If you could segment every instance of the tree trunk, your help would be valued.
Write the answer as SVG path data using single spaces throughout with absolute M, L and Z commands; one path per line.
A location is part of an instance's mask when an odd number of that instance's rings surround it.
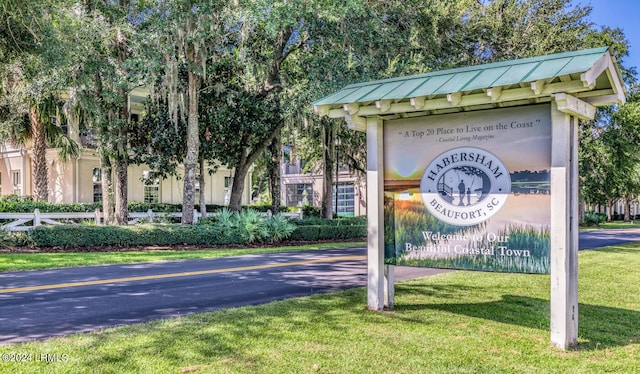
M 117 109 L 117 138 L 115 142 L 114 162 L 116 178 L 115 189 L 115 222 L 119 225 L 126 225 L 128 221 L 128 167 L 129 163 L 128 144 L 129 119 L 128 96 L 129 93 L 127 88 L 120 88 L 117 93 L 120 97 L 119 106 Z M 126 37 L 122 30 L 118 28 L 115 38 L 114 43 L 118 65 L 122 67 L 127 60 L 129 55 Z M 121 2 L 120 6 L 125 6 Z
M 241 209 L 242 197 L 244 190 L 244 181 L 249 171 L 251 164 L 247 158 L 243 158 L 238 166 L 236 166 L 235 171 L 233 178 L 229 203 L 229 209 L 233 212 L 239 212 Z
M 323 191 L 321 209 L 323 218 L 329 219 L 333 219 L 333 188 L 335 156 L 335 151 L 334 153 L 336 131 L 335 127 L 331 122 L 327 126 L 323 126 L 323 166 L 324 170 L 323 175 Z
M 114 157 L 115 177 L 115 205 L 114 220 L 117 225 L 126 225 L 128 222 L 128 164 L 127 141 L 127 130 L 122 128 L 122 124 L 118 132 L 118 139 L 116 142 L 116 148 Z M 121 108 L 118 120 L 123 121 L 122 116 L 126 116 L 127 108 Z
M 199 159 L 199 184 L 200 188 L 199 193 L 199 198 L 200 212 L 203 218 L 205 218 L 207 213 L 206 205 L 205 184 L 205 163 L 204 159 Z
M 265 187 L 265 179 L 264 175 L 260 175 L 259 179 L 258 180 L 257 188 L 254 196 L 253 194 L 251 198 L 255 198 L 259 200 L 259 198 L 261 194 Z M 271 197 L 270 184 L 266 187 L 270 195 Z
M 194 200 L 196 169 L 199 156 L 199 150 L 198 107 L 198 96 L 200 81 L 198 76 L 191 70 L 189 70 L 188 77 L 188 109 L 187 132 L 187 151 L 184 164 L 185 172 L 184 179 L 183 194 L 182 217 L 181 224 L 193 224 L 194 220 Z
M 128 221 L 128 166 L 129 162 L 128 147 L 128 108 L 125 106 L 119 108 L 117 121 L 120 123 L 116 145 L 114 160 L 115 164 L 116 181 L 115 188 L 115 222 L 119 225 L 126 225 Z M 124 90 L 119 93 L 126 98 L 128 93 Z
M 115 223 L 119 225 L 126 225 L 128 221 L 128 183 L 127 179 L 128 173 L 128 161 L 126 157 L 122 157 L 122 155 L 118 155 L 115 160 L 115 171 L 116 175 L 115 192 Z
M 104 223 L 109 225 L 114 223 L 115 203 L 114 198 L 113 177 L 113 173 L 111 161 L 108 156 L 104 155 L 102 151 L 101 158 L 101 176 L 102 180 L 101 185 L 102 191 L 103 219 Z
M 244 189 L 244 185 L 243 181 L 248 171 L 250 163 L 245 154 L 243 153 L 241 158 L 238 161 L 238 165 L 236 165 L 232 182 L 230 195 L 229 200 L 229 210 L 233 212 L 240 212 L 241 208 L 242 194 Z
M 104 225 L 110 225 L 114 224 L 115 203 L 114 196 L 113 171 L 111 160 L 106 151 L 107 146 L 104 144 L 104 140 L 102 138 L 98 144 L 98 154 L 100 155 L 101 177 L 102 205 L 103 217 Z M 100 74 L 95 74 L 96 90 L 96 97 L 102 97 L 103 90 L 103 86 Z M 105 125 L 98 130 L 104 135 L 108 132 Z
M 273 214 L 278 214 L 280 211 L 281 200 L 280 171 L 280 163 L 282 159 L 282 139 L 281 132 L 278 132 L 269 145 L 270 156 L 268 168 L 269 168 L 269 175 L 270 189 L 272 204 L 271 209 Z
M 625 207 L 624 218 L 624 222 L 631 222 L 631 217 L 630 213 L 631 207 L 631 199 L 630 197 L 626 197 L 625 200 Z
M 33 169 L 34 187 L 33 196 L 36 201 L 48 201 L 49 192 L 48 189 L 48 169 L 46 161 L 46 150 L 47 146 L 45 138 L 45 132 L 44 125 L 38 117 L 36 108 L 31 106 L 29 113 L 33 145 Z
M 266 139 L 262 146 L 254 148 L 249 154 L 243 154 L 238 161 L 238 163 L 235 167 L 235 173 L 231 190 L 229 205 L 229 209 L 232 211 L 240 211 L 241 205 L 242 195 L 244 188 L 244 181 L 249 171 L 250 167 L 255 161 L 259 155 L 263 153 L 267 146 L 272 141 L 274 137 L 278 135 L 282 129 L 284 123 L 280 121 L 279 125 L 274 128 L 274 131 L 268 139 Z

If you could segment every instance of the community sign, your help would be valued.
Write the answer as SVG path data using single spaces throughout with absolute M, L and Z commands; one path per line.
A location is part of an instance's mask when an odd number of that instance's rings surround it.
M 577 344 L 578 320 L 578 120 L 594 120 L 597 107 L 626 102 L 623 80 L 614 57 L 607 47 L 581 50 L 352 84 L 313 103 L 316 113 L 331 118 L 344 118 L 348 127 L 367 134 L 367 200 L 368 236 L 367 305 L 372 311 L 394 306 L 394 265 L 404 265 L 491 271 L 550 274 L 550 341 L 565 350 Z
M 389 121 L 384 128 L 384 163 L 385 263 L 397 265 L 529 273 L 550 273 L 550 205 L 551 129 L 550 104 L 537 105 L 405 119 Z

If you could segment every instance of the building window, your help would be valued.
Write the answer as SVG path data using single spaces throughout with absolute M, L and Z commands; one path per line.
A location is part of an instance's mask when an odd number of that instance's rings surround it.
M 143 201 L 146 203 L 159 203 L 160 179 L 156 172 L 148 171 L 143 171 L 143 175 L 142 179 L 143 183 Z
M 355 212 L 355 192 L 354 183 L 342 182 L 338 184 L 337 196 L 336 200 L 336 189 L 334 184 L 333 195 L 333 207 L 335 213 L 339 216 L 354 216 Z M 337 207 L 335 206 L 337 201 Z
M 102 177 L 101 172 L 103 171 L 99 168 L 93 168 L 92 176 L 93 190 L 93 202 L 101 202 L 102 200 Z
M 15 171 L 11 171 L 12 183 L 12 193 L 16 195 L 21 195 L 22 190 L 21 181 L 21 174 L 19 170 L 13 170 Z
M 286 187 L 286 206 L 297 206 L 312 205 L 313 188 L 311 184 L 287 184 Z

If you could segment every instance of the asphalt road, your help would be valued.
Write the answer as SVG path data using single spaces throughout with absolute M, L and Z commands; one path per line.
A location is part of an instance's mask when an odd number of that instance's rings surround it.
M 242 256 L 225 258 L 86 267 L 38 271 L 0 273 L 0 344 L 34 340 L 73 333 L 93 330 L 232 307 L 259 304 L 282 299 L 338 290 L 366 285 L 366 251 L 364 247 Z M 640 241 L 640 229 L 630 230 L 591 230 L 580 233 L 579 249 L 587 249 L 633 241 Z M 396 281 L 448 271 L 423 268 L 396 267 Z
M 640 229 L 613 229 L 609 230 L 592 230 L 579 232 L 579 248 L 580 250 L 597 248 L 605 246 L 615 245 L 633 241 L 640 241 Z
M 85 267 L 42 271 L 0 273 L 0 344 L 34 340 L 77 332 L 87 331 L 225 308 L 265 303 L 271 301 L 366 285 L 366 251 L 364 247 L 354 248 L 267 254 L 212 259 Z M 395 275 L 398 280 L 433 274 L 444 270 L 405 268 L 398 268 Z

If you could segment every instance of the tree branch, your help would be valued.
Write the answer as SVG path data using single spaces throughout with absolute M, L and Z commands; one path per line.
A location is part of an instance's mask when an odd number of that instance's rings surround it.
M 274 55 L 269 68 L 269 72 L 266 78 L 263 86 L 259 92 L 260 96 L 266 96 L 269 92 L 278 87 L 279 74 L 281 65 L 294 49 L 285 50 L 294 30 L 293 27 L 289 26 L 280 31 L 274 50 Z

